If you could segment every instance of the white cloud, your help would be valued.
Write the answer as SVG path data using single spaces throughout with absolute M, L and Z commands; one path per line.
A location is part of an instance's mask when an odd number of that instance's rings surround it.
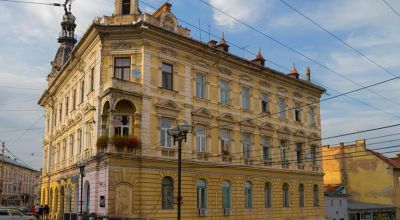
M 268 7 L 271 2 L 268 2 L 264 0 L 249 0 L 245 1 L 239 0 L 231 0 L 227 1 L 223 0 L 209 0 L 209 2 L 212 6 L 225 12 L 242 21 L 244 21 L 247 23 L 252 23 L 258 21 L 263 13 Z M 243 28 L 239 23 L 230 17 L 222 13 L 215 9 L 213 9 L 213 17 L 216 24 L 225 28 L 229 28 L 232 31 L 239 29 L 239 30 Z

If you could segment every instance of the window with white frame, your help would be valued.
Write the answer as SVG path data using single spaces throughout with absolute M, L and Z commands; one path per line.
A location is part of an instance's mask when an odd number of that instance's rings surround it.
M 265 185 L 265 208 L 271 208 L 272 206 L 272 187 L 271 183 L 267 182 Z
M 317 147 L 316 145 L 312 145 L 311 148 L 311 153 L 310 151 L 311 155 L 311 161 L 314 166 L 317 164 Z
M 230 101 L 228 100 L 230 99 L 229 92 L 229 82 L 221 80 L 220 83 L 220 102 L 224 104 L 229 104 Z
M 94 76 L 95 72 L 94 66 L 91 70 L 90 77 L 90 91 L 89 92 L 93 91 L 94 89 L 94 80 L 95 74 Z
M 264 93 L 262 93 L 261 96 L 261 110 L 263 113 L 268 112 L 269 112 L 269 98 L 268 94 Z
M 270 138 L 265 136 L 263 136 L 262 139 L 263 155 L 263 159 L 266 160 L 270 160 Z
M 246 87 L 242 87 L 241 89 L 242 97 L 242 108 L 246 110 L 249 110 L 250 108 L 250 89 Z
M 117 57 L 116 59 L 115 57 L 114 70 L 114 76 L 115 78 L 124 80 L 129 81 L 130 79 L 130 75 L 131 59 L 128 57 Z
M 221 152 L 224 154 L 229 154 L 229 149 L 230 137 L 230 133 L 228 129 L 221 129 L 220 132 L 221 148 Z
M 244 159 L 249 159 L 250 157 L 250 146 L 251 142 L 250 135 L 249 133 L 242 133 L 243 150 L 243 155 Z
M 282 119 L 286 119 L 286 102 L 285 98 L 279 98 L 278 104 L 279 106 L 279 117 Z
M 253 199 L 252 188 L 252 184 L 250 182 L 246 182 L 245 185 L 245 208 L 248 209 L 253 208 Z
M 172 127 L 172 121 L 168 119 L 161 119 L 160 122 L 160 146 L 166 148 L 171 148 L 172 146 L 172 138 L 169 134 L 168 136 L 168 129 Z
M 115 135 L 118 136 L 125 137 L 129 136 L 130 132 L 131 116 L 129 115 L 118 115 L 114 116 L 114 127 Z
M 299 186 L 299 206 L 300 208 L 304 208 L 305 203 L 304 199 L 305 201 L 305 193 L 304 186 L 305 185 L 301 184 Z
M 231 187 L 229 182 L 228 181 L 224 181 L 222 184 L 222 208 L 226 209 L 230 209 L 231 207 Z
M 206 128 L 203 126 L 196 126 L 195 128 L 195 132 L 196 148 L 197 152 L 206 152 Z
M 76 96 L 77 90 L 75 89 L 73 90 L 72 101 L 72 110 L 71 111 L 75 110 L 76 108 L 76 102 L 77 94 Z
M 319 192 L 318 185 L 314 185 L 313 188 L 313 206 L 315 207 L 319 207 Z
M 65 107 L 65 115 L 68 116 L 69 112 L 69 98 L 67 95 L 66 99 L 65 104 L 66 102 Z
M 201 74 L 197 74 L 196 79 L 196 97 L 204 99 L 206 94 L 206 79 L 205 75 Z
M 83 103 L 85 94 L 84 91 L 85 93 L 85 82 L 86 81 L 82 80 L 81 85 L 80 91 L 81 89 L 80 93 L 81 97 L 80 95 L 80 103 Z
M 282 188 L 283 192 L 283 207 L 285 208 L 289 208 L 289 184 L 285 183 L 284 183 Z
M 197 208 L 200 209 L 207 209 L 207 186 L 204 180 L 199 180 L 197 183 Z

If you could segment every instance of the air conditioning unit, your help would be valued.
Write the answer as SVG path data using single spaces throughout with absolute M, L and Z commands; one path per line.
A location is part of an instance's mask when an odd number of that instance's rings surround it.
M 231 214 L 231 209 L 229 208 L 224 208 L 224 215 L 226 216 L 230 216 Z
M 198 209 L 198 215 L 201 216 L 207 216 L 207 209 Z

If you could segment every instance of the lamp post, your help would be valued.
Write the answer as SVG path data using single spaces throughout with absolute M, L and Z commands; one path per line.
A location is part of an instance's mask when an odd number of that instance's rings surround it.
M 81 192 L 80 195 L 80 210 L 79 219 L 81 220 L 83 217 L 83 208 L 82 210 L 83 206 L 83 179 L 85 176 L 84 172 L 85 170 L 85 165 L 84 163 L 80 163 L 78 166 L 80 170 L 81 184 L 80 183 L 81 187 L 80 192 Z
M 175 127 L 171 127 L 168 131 L 168 135 L 173 136 L 174 146 L 177 141 L 178 143 L 178 192 L 177 203 L 178 207 L 177 216 L 177 220 L 181 220 L 181 207 L 182 203 L 181 186 L 182 158 L 182 141 L 186 142 L 187 138 L 187 133 L 191 130 L 191 126 L 188 124 L 182 124 Z

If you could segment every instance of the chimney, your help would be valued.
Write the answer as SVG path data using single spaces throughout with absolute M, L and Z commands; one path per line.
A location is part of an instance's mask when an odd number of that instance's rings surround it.
M 215 48 L 216 48 L 225 52 L 229 52 L 229 46 L 226 41 L 224 37 L 224 33 L 223 32 L 222 37 L 220 41 L 216 46 Z
M 364 150 L 366 150 L 366 145 L 365 140 L 357 140 L 356 143 L 357 149 Z
M 306 67 L 306 71 L 305 69 L 306 75 L 306 80 L 309 82 L 311 82 L 311 72 L 310 67 Z
M 209 46 L 215 48 L 217 45 L 217 41 L 213 40 L 211 40 L 206 44 Z
M 400 154 L 398 154 L 396 155 L 399 160 L 400 158 Z
M 290 73 L 291 74 L 287 74 L 291 77 L 297 79 L 299 79 L 299 75 L 297 70 L 295 66 L 296 65 L 294 65 Z
M 263 66 L 265 66 L 265 60 L 262 54 L 261 55 L 261 51 L 260 49 L 255 59 L 250 62 Z

